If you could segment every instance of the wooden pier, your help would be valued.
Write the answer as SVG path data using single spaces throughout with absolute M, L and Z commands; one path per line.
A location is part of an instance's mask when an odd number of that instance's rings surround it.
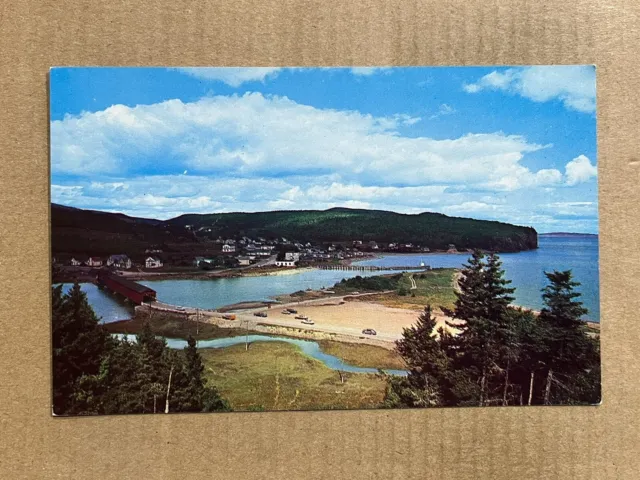
M 396 271 L 421 270 L 429 270 L 432 268 L 427 265 L 401 266 L 376 266 L 354 265 L 319 265 L 318 268 L 322 270 L 351 271 L 387 271 L 391 270 Z

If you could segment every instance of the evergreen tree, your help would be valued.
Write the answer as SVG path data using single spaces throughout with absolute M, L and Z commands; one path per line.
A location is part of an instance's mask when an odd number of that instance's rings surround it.
M 409 371 L 407 378 L 389 378 L 384 407 L 424 407 L 438 405 L 492 405 L 591 404 L 600 402 L 600 344 L 581 319 L 586 312 L 578 300 L 579 294 L 574 290 L 579 284 L 573 281 L 570 271 L 546 273 L 549 283 L 543 290 L 544 309 L 539 314 L 510 306 L 514 289 L 509 288 L 497 255 L 475 252 L 463 269 L 454 310 L 446 311 L 456 322 L 449 323 L 458 333 L 439 329 L 439 339 L 433 335 L 435 324 L 429 306 L 414 327 L 404 330 L 402 339 L 397 342 L 397 350 L 406 361 Z
M 449 317 L 462 319 L 479 318 L 483 316 L 484 311 L 482 307 L 484 299 L 482 295 L 483 289 L 483 272 L 485 267 L 484 258 L 484 254 L 479 250 L 474 250 L 473 255 L 469 258 L 468 263 L 463 265 L 458 282 L 458 288 L 456 295 L 455 309 L 453 311 L 446 308 L 442 308 L 443 312 Z M 466 330 L 466 325 L 450 324 L 451 327 L 461 330 Z
M 546 377 L 543 404 L 560 403 L 571 403 L 581 396 L 576 389 L 576 382 L 580 383 L 581 379 L 595 370 L 599 370 L 599 350 L 594 340 L 587 335 L 586 325 L 580 318 L 588 312 L 577 298 L 581 295 L 573 289 L 581 284 L 573 280 L 571 271 L 553 271 L 545 274 L 550 283 L 543 290 L 543 299 L 546 306 L 540 313 L 540 320 L 547 330 L 546 345 L 548 354 L 546 362 Z
M 407 379 L 397 379 L 391 383 L 386 393 L 386 406 L 427 407 L 436 406 L 442 404 L 442 395 L 444 376 L 448 366 L 448 361 L 435 334 L 436 321 L 432 314 L 431 306 L 427 305 L 414 326 L 403 329 L 403 337 L 396 342 L 396 349 L 406 363 L 409 370 Z
M 487 256 L 487 261 L 483 252 L 475 251 L 467 264 L 463 266 L 454 311 L 444 309 L 453 319 L 464 321 L 448 324 L 461 332 L 450 341 L 451 348 L 447 349 L 456 371 L 457 381 L 463 388 L 454 388 L 453 392 L 458 398 L 452 400 L 457 404 L 482 406 L 499 401 L 504 405 L 509 385 L 509 372 L 517 356 L 512 342 L 515 338 L 515 327 L 508 312 L 514 290 L 506 286 L 511 282 L 504 279 L 504 271 L 497 255 L 492 253 Z
M 511 381 L 518 387 L 514 394 L 514 403 L 521 405 L 531 405 L 540 403 L 541 379 L 542 371 L 547 353 L 547 349 L 545 341 L 546 333 L 544 326 L 538 319 L 533 311 L 522 309 L 512 309 L 509 313 L 515 326 L 515 337 L 512 348 L 517 352 L 517 361 L 513 364 Z
M 53 402 L 53 411 L 57 414 L 73 414 L 83 409 L 82 405 L 77 403 L 74 395 L 78 381 L 83 375 L 98 375 L 103 358 L 112 345 L 111 339 L 99 324 L 99 320 L 89 305 L 85 294 L 81 289 L 79 284 L 75 283 L 68 293 L 63 296 L 61 285 L 52 289 L 52 334 Z
M 177 377 L 174 398 L 174 411 L 187 412 L 216 411 L 226 411 L 230 410 L 229 405 L 221 399 L 216 389 L 205 385 L 205 379 L 203 378 L 204 368 L 201 357 L 197 349 L 196 340 L 190 335 L 183 353 L 183 365 L 182 370 Z
M 230 410 L 228 405 L 213 387 L 205 386 L 202 376 L 204 368 L 194 340 L 190 339 L 185 352 L 178 352 L 168 348 L 165 340 L 156 337 L 147 322 L 134 343 L 123 339 L 114 339 L 103 329 L 77 283 L 67 294 L 63 296 L 61 285 L 52 289 L 53 344 L 53 405 L 55 414 L 111 414 L 164 412 L 167 398 L 167 388 L 171 376 L 171 387 L 168 397 L 171 411 L 201 411 Z

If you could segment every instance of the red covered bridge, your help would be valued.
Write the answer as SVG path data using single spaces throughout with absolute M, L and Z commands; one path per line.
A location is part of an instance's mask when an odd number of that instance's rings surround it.
M 130 280 L 128 280 L 121 276 L 105 272 L 98 274 L 97 279 L 98 285 L 111 291 L 119 294 L 123 296 L 136 304 L 140 304 L 144 302 L 155 301 L 156 297 L 156 292 L 150 288 Z

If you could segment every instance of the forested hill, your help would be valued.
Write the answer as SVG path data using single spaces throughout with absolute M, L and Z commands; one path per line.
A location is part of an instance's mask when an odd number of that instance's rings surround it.
M 227 237 L 240 234 L 252 237 L 258 236 L 267 238 L 280 237 L 302 241 L 333 242 L 357 240 L 385 243 L 412 243 L 433 249 L 445 249 L 452 243 L 459 249 L 478 248 L 503 252 L 525 250 L 537 248 L 537 233 L 533 228 L 516 226 L 504 223 L 452 217 L 436 213 L 409 215 L 385 211 L 337 208 L 327 210 L 281 211 L 250 213 L 200 214 L 186 214 L 168 221 L 170 225 L 191 226 L 195 229 L 203 227 L 210 228 L 213 235 Z
M 152 246 L 168 243 L 188 244 L 196 241 L 194 235 L 183 227 L 170 225 L 165 222 L 159 220 L 131 217 L 122 214 L 80 209 L 60 205 L 51 204 L 51 219 L 52 229 L 51 234 L 52 250 L 53 254 L 62 253 L 98 255 L 105 255 L 117 253 L 142 254 Z
M 533 228 L 516 226 L 498 222 L 459 218 L 433 213 L 409 215 L 383 211 L 337 208 L 321 211 L 279 211 L 252 213 L 188 214 L 166 221 L 139 218 L 118 214 L 79 209 L 52 204 L 52 248 L 54 252 L 101 254 L 117 252 L 142 252 L 152 244 L 193 244 L 209 238 L 246 236 L 250 237 L 281 238 L 307 242 L 349 242 L 353 240 L 374 241 L 381 243 L 411 243 L 434 249 L 446 249 L 452 243 L 459 249 L 476 248 L 506 252 L 537 248 L 537 233 Z

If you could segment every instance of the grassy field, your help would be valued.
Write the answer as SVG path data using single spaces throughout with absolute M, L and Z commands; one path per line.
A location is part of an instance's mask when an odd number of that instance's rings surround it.
M 152 317 L 141 316 L 133 319 L 109 323 L 104 325 L 105 329 L 111 333 L 119 333 L 136 334 L 140 332 L 146 320 L 150 320 L 153 332 L 157 335 L 169 338 L 178 338 L 187 339 L 190 334 L 195 338 L 201 340 L 230 337 L 247 334 L 244 329 L 234 329 L 222 328 L 206 323 L 200 323 L 196 334 L 196 322 L 187 320 L 181 316 L 155 313 Z M 363 367 L 395 369 L 403 369 L 404 365 L 401 358 L 393 351 L 380 347 L 363 344 L 352 344 L 326 340 L 318 341 L 322 351 L 341 358 L 346 362 L 353 365 Z M 259 335 L 269 335 L 264 332 Z
M 234 410 L 286 410 L 375 408 L 383 401 L 386 384 L 385 378 L 374 374 L 344 374 L 345 382 L 341 382 L 339 373 L 326 367 L 322 363 L 303 354 L 294 345 L 279 342 L 267 343 L 255 342 L 246 352 L 243 344 L 221 349 L 204 349 L 200 350 L 205 366 L 205 374 L 210 382 L 217 387 L 223 397 L 227 399 Z
M 453 280 L 456 269 L 448 268 L 441 268 L 412 274 L 408 273 L 403 274 L 398 283 L 398 289 L 392 293 L 369 296 L 364 300 L 377 302 L 389 307 L 422 310 L 428 303 L 437 308 L 441 306 L 452 308 L 456 298 L 454 293 Z M 410 278 L 412 275 L 417 288 L 411 291 L 412 284 Z M 399 291 L 407 294 L 400 296 Z
M 145 321 L 149 320 L 151 325 L 152 331 L 157 335 L 169 338 L 178 338 L 187 339 L 190 334 L 198 340 L 212 339 L 242 335 L 246 333 L 244 329 L 235 329 L 221 328 L 217 326 L 205 323 L 198 324 L 194 321 L 190 321 L 181 315 L 167 314 L 155 312 L 150 316 L 144 315 L 137 316 L 133 319 L 109 323 L 104 325 L 104 328 L 111 333 L 118 333 L 135 334 L 140 332 Z
M 395 351 L 375 346 L 364 344 L 355 344 L 331 341 L 327 340 L 322 340 L 318 342 L 323 352 L 341 358 L 347 363 L 355 366 L 362 367 L 393 369 L 401 370 L 406 369 L 406 365 L 402 359 Z

